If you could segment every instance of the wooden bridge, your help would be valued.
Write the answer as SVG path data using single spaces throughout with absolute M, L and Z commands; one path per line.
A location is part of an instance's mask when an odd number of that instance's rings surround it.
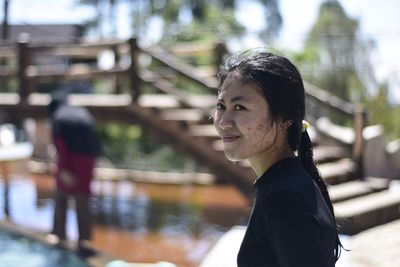
M 218 66 L 224 52 L 223 45 L 198 49 L 178 47 L 170 51 L 157 47 L 142 48 L 138 46 L 135 37 L 125 42 L 116 42 L 70 45 L 51 47 L 32 47 L 27 40 L 21 40 L 16 46 L 0 48 L 0 61 L 9 63 L 0 67 L 0 82 L 3 89 L 7 83 L 13 82 L 17 84 L 18 92 L 0 92 L 0 114 L 4 121 L 16 121 L 27 118 L 48 118 L 47 107 L 50 100 L 49 94 L 36 92 L 37 84 L 54 81 L 93 80 L 106 77 L 113 82 L 113 89 L 106 94 L 71 94 L 70 99 L 71 104 L 87 107 L 97 120 L 137 124 L 173 148 L 186 153 L 202 165 L 208 168 L 217 180 L 231 183 L 248 198 L 252 199 L 254 173 L 246 163 L 233 164 L 224 158 L 221 143 L 209 117 L 215 105 L 217 81 L 215 77 L 215 68 L 207 69 L 193 66 L 185 62 L 182 58 L 199 53 L 209 53 Z M 363 137 L 362 132 L 365 125 L 365 113 L 360 107 L 339 99 L 312 85 L 305 83 L 307 96 L 308 118 L 315 126 L 310 129 L 311 138 L 315 146 L 315 160 L 325 181 L 330 185 L 329 189 L 338 219 L 343 222 L 342 233 L 351 234 L 400 217 L 400 197 L 389 192 L 387 180 L 367 178 L 363 176 Z M 347 142 L 333 136 L 317 123 L 319 118 L 336 112 L 354 124 L 353 139 Z M 101 70 L 89 61 L 105 51 L 113 51 L 115 65 L 107 70 Z M 87 64 L 75 63 L 63 68 L 53 66 L 36 64 L 38 59 L 47 57 L 77 59 Z M 178 88 L 177 84 L 183 79 L 192 89 L 201 90 L 201 93 L 189 93 L 188 88 Z

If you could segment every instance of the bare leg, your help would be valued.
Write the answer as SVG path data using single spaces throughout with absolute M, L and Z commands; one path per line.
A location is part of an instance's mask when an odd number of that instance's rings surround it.
M 55 203 L 54 218 L 53 225 L 53 229 L 52 233 L 56 235 L 60 240 L 65 240 L 66 238 L 66 217 L 67 209 L 68 195 L 65 193 L 58 190 L 57 190 L 54 197 Z
M 4 201 L 4 213 L 6 217 L 9 217 L 10 215 L 10 209 L 9 204 L 10 206 L 9 199 L 9 177 L 10 173 L 9 166 L 9 162 L 3 161 L 1 162 L 0 163 L 0 167 L 3 178 L 4 186 L 4 195 L 3 193 Z
M 77 248 L 78 255 L 84 258 L 93 256 L 96 252 L 91 245 L 89 241 L 91 239 L 92 229 L 92 215 L 90 209 L 90 196 L 82 194 L 76 194 L 75 196 L 77 216 L 79 233 L 79 238 Z
M 83 194 L 79 194 L 79 193 L 75 195 L 76 206 L 79 235 L 79 240 L 90 240 L 91 238 L 92 226 L 92 215 L 90 209 L 90 196 Z

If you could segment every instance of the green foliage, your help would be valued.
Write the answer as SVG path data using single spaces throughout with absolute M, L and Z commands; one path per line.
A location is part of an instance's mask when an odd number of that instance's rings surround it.
M 355 51 L 362 45 L 363 41 L 357 37 L 358 21 L 347 16 L 344 10 L 338 1 L 334 0 L 328 0 L 321 4 L 318 18 L 312 28 L 306 41 L 304 51 L 297 55 L 295 58 L 305 78 L 311 82 L 345 100 L 354 101 L 359 101 L 364 98 L 366 90 L 365 83 L 361 78 L 357 70 L 361 68 L 373 68 L 365 58 L 369 58 L 369 51 L 365 50 L 361 55 Z
M 114 87 L 113 81 L 112 81 L 106 77 L 102 77 L 104 78 L 99 78 L 94 80 L 93 86 L 93 90 L 95 93 L 102 94 L 111 94 Z
M 379 124 L 384 125 L 386 138 L 389 140 L 395 139 L 400 137 L 400 107 L 389 103 L 387 85 L 381 85 L 376 95 L 370 96 L 367 92 L 366 85 L 372 86 L 376 85 L 374 74 L 373 67 L 369 59 L 369 54 L 374 41 L 370 40 L 363 40 L 357 35 L 358 25 L 358 21 L 347 16 L 345 11 L 336 0 L 328 0 L 321 4 L 319 15 L 309 34 L 303 51 L 293 55 L 293 59 L 299 66 L 304 79 L 338 96 L 343 99 L 364 104 L 368 115 L 368 125 Z M 331 119 L 338 123 L 349 126 L 345 119 L 337 116 L 332 113 L 330 115 Z
M 369 99 L 365 101 L 365 106 L 368 113 L 368 117 L 369 121 L 368 124 L 372 125 L 376 124 L 380 124 L 384 126 L 385 132 L 385 136 L 387 140 L 392 140 L 400 138 L 400 105 L 394 105 L 389 102 L 388 87 L 385 83 L 379 89 L 377 94 Z
M 18 84 L 17 79 L 13 78 L 11 79 L 10 79 L 6 82 L 4 86 L 1 90 L 3 92 L 17 92 L 18 88 Z
M 189 159 L 183 154 L 175 151 L 167 145 L 161 143 L 148 133 L 144 132 L 139 126 L 122 124 L 108 123 L 98 124 L 98 130 L 103 144 L 105 156 L 111 160 L 115 166 L 140 170 L 163 171 L 194 171 L 198 168 L 195 162 Z
M 139 0 L 131 0 L 127 1 L 115 0 L 76 0 L 77 4 L 92 6 L 95 10 L 94 16 L 87 21 L 87 28 L 97 29 L 100 37 L 103 37 L 103 26 L 106 24 L 111 25 L 112 35 L 115 36 L 117 29 L 116 24 L 118 5 L 124 2 L 129 4 L 131 12 L 132 26 L 133 33 L 140 38 L 148 32 L 148 26 L 151 19 L 156 18 L 161 18 L 163 25 L 162 40 L 176 41 L 213 40 L 224 38 L 228 38 L 242 35 L 245 31 L 244 27 L 237 21 L 234 14 L 237 7 L 237 1 L 233 0 L 217 0 L 213 1 L 199 0 L 170 0 L 166 1 L 154 0 L 147 1 Z M 278 0 L 258 0 L 265 12 L 265 28 L 259 33 L 262 38 L 267 41 L 273 37 L 277 36 L 282 25 L 282 18 L 280 14 Z
M 194 83 L 183 77 L 177 77 L 177 78 L 175 81 L 175 86 L 185 92 L 192 94 L 202 94 L 209 93 L 204 88 L 204 87 Z
M 229 8 L 222 11 L 215 2 L 205 2 L 195 7 L 193 17 L 190 23 L 186 25 L 180 23 L 180 27 L 175 31 L 170 31 L 167 29 L 171 26 L 165 21 L 164 33 L 163 36 L 162 43 L 197 41 L 213 43 L 220 39 L 224 39 L 229 37 L 242 35 L 245 31 L 245 28 L 239 24 L 234 15 L 234 10 Z

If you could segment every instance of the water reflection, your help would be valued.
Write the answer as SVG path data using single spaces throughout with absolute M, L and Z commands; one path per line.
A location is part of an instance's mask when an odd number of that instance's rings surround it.
M 196 267 L 207 252 L 220 236 L 232 226 L 247 221 L 248 203 L 233 187 L 225 186 L 220 187 L 164 185 L 137 184 L 126 181 L 115 182 L 109 181 L 95 182 L 93 188 L 94 194 L 91 207 L 95 217 L 96 225 L 94 231 L 94 245 L 99 249 L 117 257 L 130 261 L 151 262 L 162 260 L 173 262 L 181 267 Z M 53 206 L 51 198 L 54 190 L 54 182 L 52 176 L 35 176 L 10 179 L 10 209 L 12 214 L 11 219 L 18 223 L 44 231 L 50 231 Z M 70 239 L 77 239 L 74 209 L 72 207 L 68 212 L 67 234 Z M 0 205 L 5 203 L 1 200 Z
M 40 242 L 25 238 L 19 234 L 15 234 L 0 230 L 0 267 L 18 266 L 33 267 L 52 267 L 56 266 L 61 267 L 90 267 L 85 262 L 73 253 L 67 250 L 56 249 L 56 248 L 45 245 Z
M 93 199 L 92 203 L 92 207 L 98 223 L 121 228 L 133 231 L 168 232 L 172 232 L 187 233 L 193 235 L 197 235 L 206 227 L 211 224 L 224 228 L 230 227 L 243 221 L 242 219 L 246 217 L 245 200 L 236 201 L 238 206 L 230 205 L 222 205 L 218 202 L 210 203 L 206 203 L 200 191 L 206 193 L 208 189 L 204 187 L 194 188 L 190 190 L 192 194 L 187 194 L 186 190 L 183 186 L 141 185 L 136 185 L 129 182 L 120 182 L 120 183 L 104 181 L 95 186 L 96 195 Z M 235 197 L 240 198 L 237 194 Z

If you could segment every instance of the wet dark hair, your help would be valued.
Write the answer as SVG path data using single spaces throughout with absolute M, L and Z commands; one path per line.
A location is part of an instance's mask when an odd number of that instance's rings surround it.
M 226 59 L 220 67 L 218 75 L 220 89 L 226 78 L 231 74 L 238 74 L 240 80 L 244 83 L 256 84 L 260 89 L 268 104 L 270 113 L 272 117 L 271 123 L 290 122 L 291 124 L 288 129 L 288 142 L 292 150 L 296 151 L 303 165 L 308 173 L 319 187 L 323 196 L 336 224 L 333 206 L 326 185 L 321 177 L 313 159 L 313 150 L 311 141 L 307 131 L 303 131 L 302 126 L 302 122 L 305 117 L 305 92 L 303 82 L 300 74 L 296 67 L 286 58 L 258 49 L 249 50 L 233 55 Z M 337 237 L 334 255 L 337 261 L 342 247 L 338 234 Z

